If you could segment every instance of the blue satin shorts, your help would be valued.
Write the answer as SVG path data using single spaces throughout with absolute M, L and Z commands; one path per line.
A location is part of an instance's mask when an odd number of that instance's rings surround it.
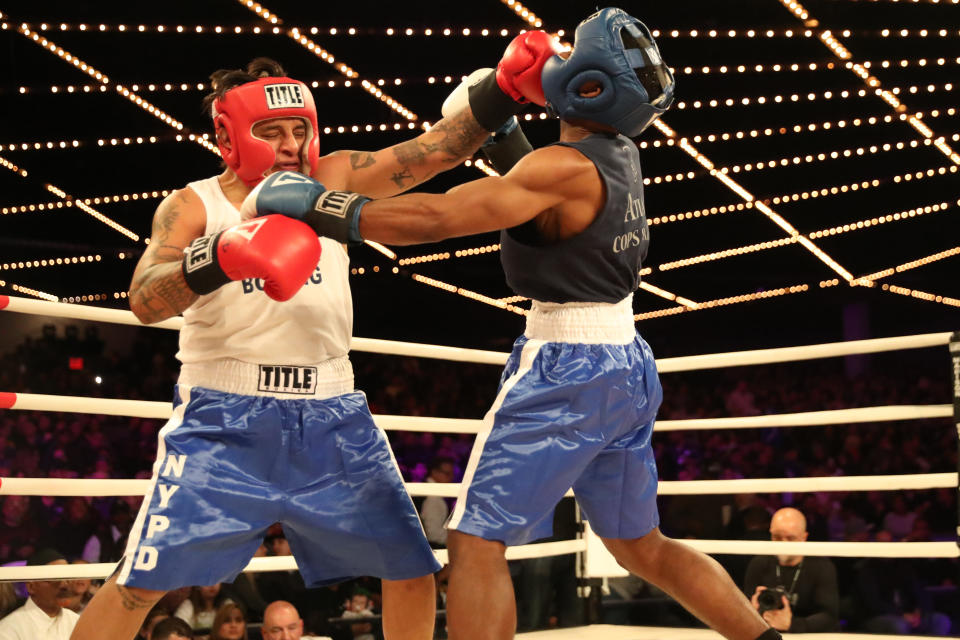
M 634 331 L 635 339 L 627 344 L 584 344 L 519 338 L 508 361 L 494 405 L 487 414 L 465 474 L 464 485 L 448 528 L 514 546 L 552 535 L 552 514 L 556 505 L 570 487 L 596 534 L 609 538 L 639 538 L 649 533 L 660 523 L 656 504 L 657 472 L 650 442 L 656 413 L 662 399 L 662 391 L 650 347 Z
M 182 385 L 177 388 L 174 414 L 159 435 L 158 454 L 149 491 L 131 531 L 124 559 L 117 576 L 120 584 L 158 590 L 231 581 L 248 563 L 272 523 L 281 522 L 306 586 L 318 586 L 358 576 L 405 579 L 433 573 L 440 568 L 426 540 L 415 508 L 405 489 L 385 435 L 374 423 L 363 394 L 355 392 L 326 399 L 287 399 L 233 394 Z

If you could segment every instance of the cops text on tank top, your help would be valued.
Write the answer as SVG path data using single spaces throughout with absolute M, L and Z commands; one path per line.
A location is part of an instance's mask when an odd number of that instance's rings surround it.
M 348 355 L 352 329 L 352 301 L 348 280 L 349 258 L 341 244 L 321 237 L 322 253 L 318 267 L 297 294 L 285 302 L 274 301 L 263 292 L 263 281 L 256 279 L 230 282 L 212 293 L 201 297 L 183 313 L 184 323 L 180 333 L 178 358 L 184 365 L 230 359 L 251 363 L 298 365 L 318 363 Z M 206 235 L 241 223 L 240 211 L 225 197 L 216 176 L 187 185 L 200 197 L 206 210 Z
M 501 231 L 501 260 L 508 285 L 519 295 L 543 302 L 592 302 L 617 303 L 633 293 L 639 285 L 639 272 L 649 244 L 649 231 L 645 215 L 642 178 L 638 151 L 634 143 L 625 137 L 611 134 L 595 134 L 575 142 L 554 143 L 576 149 L 593 162 L 605 186 L 606 201 L 595 220 L 584 230 L 575 236 L 549 245 L 538 246 L 524 240 L 521 226 Z

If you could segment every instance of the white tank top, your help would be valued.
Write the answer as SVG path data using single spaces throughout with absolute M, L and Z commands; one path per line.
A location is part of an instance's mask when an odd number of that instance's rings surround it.
M 183 363 L 180 382 L 221 388 L 224 384 L 211 385 L 207 372 L 216 372 L 247 370 L 241 363 L 258 366 L 248 368 L 254 371 L 261 365 L 333 365 L 337 359 L 337 367 L 323 366 L 319 372 L 335 370 L 339 379 L 349 371 L 348 353 L 352 330 L 352 301 L 348 280 L 349 259 L 342 245 L 327 238 L 320 238 L 322 253 L 317 269 L 296 295 L 286 302 L 275 302 L 263 292 L 263 281 L 255 279 L 230 282 L 212 293 L 201 297 L 183 313 L 184 323 L 180 333 L 178 359 Z M 206 234 L 211 234 L 241 222 L 240 212 L 225 196 L 216 176 L 187 185 L 200 197 L 206 211 Z M 347 386 L 352 387 L 352 372 Z M 222 388 L 226 392 L 241 390 Z

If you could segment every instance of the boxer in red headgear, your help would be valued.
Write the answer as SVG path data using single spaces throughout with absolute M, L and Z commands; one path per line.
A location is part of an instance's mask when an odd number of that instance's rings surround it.
M 411 140 L 375 152 L 341 151 L 319 158 L 318 121 L 310 91 L 271 60 L 257 59 L 244 70 L 220 71 L 212 76 L 214 91 L 207 100 L 226 168 L 220 175 L 194 182 L 165 199 L 154 216 L 152 239 L 136 268 L 130 290 L 131 309 L 146 324 L 184 313 L 178 357 L 182 362 L 173 417 L 161 431 L 151 488 L 131 532 L 122 565 L 87 607 L 72 636 L 73 640 L 131 640 L 150 607 L 170 588 L 232 580 L 251 558 L 269 525 L 279 520 L 308 587 L 365 575 L 383 578 L 383 628 L 387 640 L 432 639 L 436 605 L 432 573 L 439 569 L 382 432 L 375 426 L 363 394 L 355 391 L 348 352 L 352 329 L 348 260 L 343 244 L 318 236 L 306 223 L 278 215 L 242 222 L 239 206 L 259 181 L 278 170 L 300 179 L 310 176 L 334 188 L 380 198 L 398 194 L 463 161 L 524 105 L 515 100 L 517 82 L 539 84 L 539 70 L 553 51 L 546 33 L 526 34 L 506 52 L 502 71 L 484 73 L 469 89 L 469 101 Z
M 277 118 L 300 118 L 306 127 L 305 138 L 300 150 L 300 172 L 309 175 L 316 171 L 319 163 L 319 129 L 316 109 L 312 95 L 306 84 L 286 77 L 268 77 L 232 88 L 213 101 L 212 114 L 219 148 L 226 164 L 247 185 L 252 187 L 259 183 L 273 167 L 276 160 L 276 151 L 269 142 L 254 135 L 253 130 L 258 123 Z

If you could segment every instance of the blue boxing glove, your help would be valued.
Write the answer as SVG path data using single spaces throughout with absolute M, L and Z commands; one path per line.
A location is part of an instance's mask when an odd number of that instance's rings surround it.
M 362 243 L 363 239 L 359 232 L 359 217 L 362 206 L 371 199 L 352 192 L 329 190 L 321 183 L 305 175 L 290 171 L 283 171 L 272 174 L 262 181 L 257 186 L 245 199 L 241 207 L 241 218 L 246 220 L 254 217 L 277 213 L 303 221 L 320 236 L 328 237 L 339 242 L 353 245 Z

